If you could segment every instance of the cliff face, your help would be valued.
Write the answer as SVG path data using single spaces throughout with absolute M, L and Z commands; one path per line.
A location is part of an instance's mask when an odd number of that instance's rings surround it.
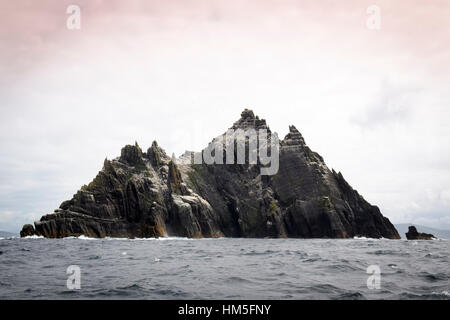
M 309 149 L 301 135 L 292 125 L 288 134 L 280 143 L 279 154 L 279 169 L 277 174 L 270 176 L 261 175 L 260 164 L 203 164 L 192 164 L 188 161 L 173 160 L 155 143 L 144 153 L 137 144 L 123 147 L 120 158 L 105 161 L 102 169 L 90 184 L 81 188 L 70 200 L 66 201 L 53 213 L 45 215 L 34 226 L 26 225 L 21 235 L 35 234 L 53 238 L 84 235 L 91 237 L 146 237 L 179 236 L 196 238 L 205 237 L 290 237 L 313 238 L 345 238 L 357 236 L 400 239 L 396 230 L 387 218 L 383 217 L 378 208 L 369 204 L 346 182 L 341 173 L 329 170 L 321 156 Z M 254 116 L 253 111 L 245 110 L 231 129 L 269 129 L 264 120 Z M 183 159 L 191 158 L 188 152 Z

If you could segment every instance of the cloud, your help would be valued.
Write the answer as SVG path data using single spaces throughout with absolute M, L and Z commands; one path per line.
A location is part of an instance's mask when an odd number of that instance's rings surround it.
M 39 218 L 42 214 L 37 212 L 29 213 L 31 212 L 16 211 L 4 210 L 0 212 L 0 231 L 7 231 L 15 233 L 20 231 L 20 227 L 27 223 L 32 225 L 33 221 L 40 219 Z
M 13 211 L 5 210 L 0 212 L 0 223 L 3 223 L 11 221 L 14 217 L 15 216 L 15 212 Z
M 360 113 L 357 114 L 350 120 L 354 123 L 365 129 L 370 129 L 379 126 L 386 126 L 394 124 L 403 124 L 410 120 L 415 107 L 414 101 L 419 93 L 419 89 L 412 87 L 400 87 L 390 84 L 388 80 L 384 79 L 379 90 L 375 95 L 372 102 Z
M 447 147 L 450 136 L 450 96 L 448 92 L 450 51 L 447 10 L 429 2 L 411 1 L 379 1 L 383 18 L 381 30 L 374 32 L 366 29 L 366 4 L 359 1 L 332 2 L 264 1 L 231 2 L 227 1 L 154 2 L 150 1 L 78 1 L 83 10 L 81 31 L 69 31 L 65 28 L 66 8 L 70 1 L 18 1 L 0 2 L 0 102 L 0 211 L 5 213 L 0 229 L 19 230 L 22 224 L 51 211 L 96 175 L 105 159 L 118 156 L 123 145 L 137 141 L 145 149 L 156 139 L 169 154 L 201 149 L 214 137 L 224 132 L 238 117 L 243 108 L 250 107 L 283 137 L 291 123 L 299 128 L 310 147 L 322 155 L 329 166 L 341 171 L 349 182 L 394 222 L 403 222 L 407 219 L 427 219 L 433 224 L 440 223 L 448 227 L 448 203 L 450 151 Z

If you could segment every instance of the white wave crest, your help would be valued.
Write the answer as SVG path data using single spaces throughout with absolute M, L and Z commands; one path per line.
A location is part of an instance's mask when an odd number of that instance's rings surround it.
M 33 236 L 28 236 L 21 238 L 24 239 L 44 239 L 44 238 L 43 236 L 31 235 Z
M 196 240 L 198 239 L 194 239 L 185 237 L 170 237 L 148 238 L 128 238 L 110 237 L 98 238 L 88 237 L 84 235 L 79 235 L 81 236 L 72 236 L 62 238 L 70 240 L 74 239 L 83 240 L 105 240 L 126 241 L 167 241 L 186 240 Z

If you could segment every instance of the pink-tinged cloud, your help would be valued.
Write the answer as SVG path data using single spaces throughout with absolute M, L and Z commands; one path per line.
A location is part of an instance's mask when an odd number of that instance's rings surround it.
M 83 0 L 73 1 L 51 1 L 16 0 L 0 2 L 0 67 L 3 73 L 25 73 L 41 61 L 64 58 L 68 50 L 95 53 L 92 47 L 96 45 L 115 47 L 142 46 L 142 50 L 166 50 L 173 47 L 178 51 L 191 48 L 206 51 L 212 46 L 226 49 L 230 46 L 237 46 L 236 51 L 252 50 L 251 45 L 255 50 L 296 51 L 308 52 L 327 51 L 347 59 L 365 60 L 368 64 L 377 63 L 386 68 L 415 69 L 435 75 L 446 75 L 450 66 L 450 25 L 448 16 L 450 5 L 449 1 L 371 1 L 274 1 L 218 1 L 202 0 L 152 1 L 142 0 L 120 1 Z M 69 4 L 78 4 L 82 9 L 82 30 L 77 33 L 66 30 L 66 9 Z M 381 31 L 371 31 L 366 28 L 367 6 L 377 4 L 381 9 Z
M 256 114 L 267 119 L 272 129 L 283 136 L 291 123 L 300 129 L 311 148 L 323 155 L 329 166 L 342 171 L 351 184 L 395 222 L 427 221 L 437 227 L 441 223 L 450 226 L 448 208 L 450 151 L 447 146 L 450 139 L 450 95 L 447 90 L 450 79 L 450 5 L 449 1 L 387 0 L 302 1 L 181 0 L 104 0 L 15 0 L 0 2 L 0 227 L 5 217 L 16 227 L 52 210 L 84 184 L 94 177 L 105 157 L 115 157 L 123 145 L 137 140 L 144 149 L 155 139 L 170 153 L 180 154 L 187 149 L 198 150 L 231 125 L 244 107 L 253 108 Z M 71 3 L 81 6 L 81 30 L 68 30 L 66 9 Z M 374 31 L 366 27 L 369 5 L 378 5 L 381 10 L 381 29 Z

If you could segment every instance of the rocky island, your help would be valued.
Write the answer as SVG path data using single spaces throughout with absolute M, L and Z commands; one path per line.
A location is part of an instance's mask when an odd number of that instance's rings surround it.
M 338 238 L 364 237 L 400 239 L 398 232 L 388 219 L 382 215 L 378 207 L 372 205 L 347 183 L 342 174 L 329 169 L 321 156 L 307 146 L 301 134 L 294 126 L 290 126 L 288 135 L 279 142 L 279 169 L 275 175 L 262 175 L 260 170 L 261 164 L 195 164 L 168 156 L 155 140 L 145 153 L 137 144 L 124 146 L 119 157 L 113 160 L 105 159 L 102 169 L 89 185 L 85 185 L 69 200 L 65 201 L 52 213 L 44 215 L 32 225 L 28 224 L 23 227 L 21 236 L 37 235 L 52 238 L 84 235 L 90 237 L 154 237 L 175 236 L 195 238 L 207 237 Z M 270 132 L 265 120 L 255 116 L 251 110 L 245 109 L 238 121 L 233 124 L 232 129 L 264 129 Z M 191 156 L 189 152 L 184 155 L 185 160 Z
M 437 238 L 432 234 L 423 233 L 419 233 L 415 226 L 410 226 L 408 227 L 408 231 L 409 232 L 405 233 L 407 240 L 432 240 Z

